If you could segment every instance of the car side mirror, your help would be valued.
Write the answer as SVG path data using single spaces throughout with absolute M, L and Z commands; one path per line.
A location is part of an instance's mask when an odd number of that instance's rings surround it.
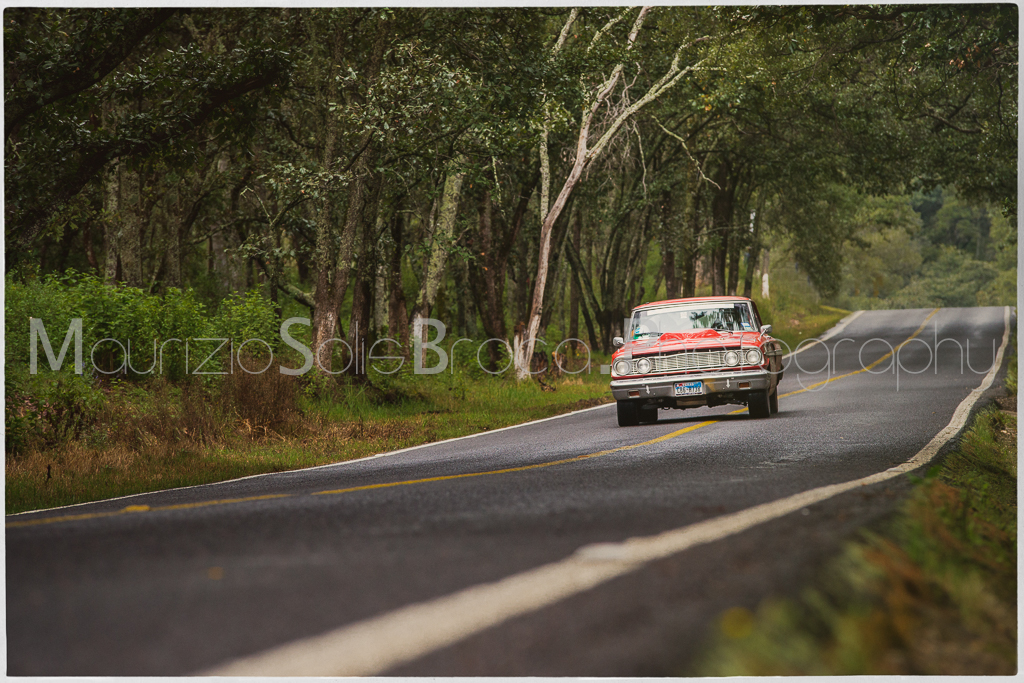
M 760 332 L 763 334 L 767 335 L 771 335 L 772 329 L 772 325 L 768 324 L 769 325 L 762 325 L 760 328 Z
M 624 346 L 624 341 L 623 337 L 618 337 L 618 336 L 613 338 L 613 346 L 617 348 L 620 347 Z

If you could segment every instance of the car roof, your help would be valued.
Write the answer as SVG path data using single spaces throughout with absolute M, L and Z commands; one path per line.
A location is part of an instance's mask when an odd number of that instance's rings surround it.
M 749 298 L 737 296 L 713 296 L 709 297 L 702 297 L 686 298 L 658 301 L 645 303 L 635 307 L 633 310 L 637 310 L 652 307 L 657 307 L 674 304 L 710 302 L 740 302 L 751 301 Z

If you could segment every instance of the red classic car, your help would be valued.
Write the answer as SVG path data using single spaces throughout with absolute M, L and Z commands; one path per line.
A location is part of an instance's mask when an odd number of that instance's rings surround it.
M 618 425 L 625 427 L 658 420 L 658 409 L 680 409 L 728 404 L 746 405 L 752 418 L 766 418 L 778 411 L 778 385 L 782 378 L 782 345 L 770 336 L 771 325 L 762 325 L 755 303 L 748 298 L 723 296 L 671 300 L 643 304 L 632 311 L 627 340 L 617 336 L 613 342 L 619 348 L 611 358 L 611 390 L 617 402 Z

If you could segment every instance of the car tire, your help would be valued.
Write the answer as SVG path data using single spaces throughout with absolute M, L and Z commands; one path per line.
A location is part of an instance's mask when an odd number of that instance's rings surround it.
M 617 419 L 619 427 L 635 426 L 639 424 L 639 413 L 637 403 L 630 401 L 617 401 Z
M 779 403 L 778 388 L 777 385 L 769 396 L 770 414 L 777 414 L 779 411 Z
M 771 405 L 769 395 L 767 391 L 759 391 L 749 393 L 748 408 L 750 417 L 756 419 L 762 419 L 770 417 L 771 413 Z
M 647 407 L 643 407 L 638 409 L 639 422 L 642 424 L 652 424 L 657 422 L 658 418 L 658 406 L 649 406 Z

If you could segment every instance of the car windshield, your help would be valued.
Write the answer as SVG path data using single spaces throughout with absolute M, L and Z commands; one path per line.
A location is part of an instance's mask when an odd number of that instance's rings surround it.
M 640 310 L 633 313 L 631 324 L 631 338 L 636 339 L 659 336 L 665 333 L 712 329 L 723 331 L 747 331 L 754 330 L 750 309 L 746 302 L 733 303 L 701 304 L 689 304 Z

